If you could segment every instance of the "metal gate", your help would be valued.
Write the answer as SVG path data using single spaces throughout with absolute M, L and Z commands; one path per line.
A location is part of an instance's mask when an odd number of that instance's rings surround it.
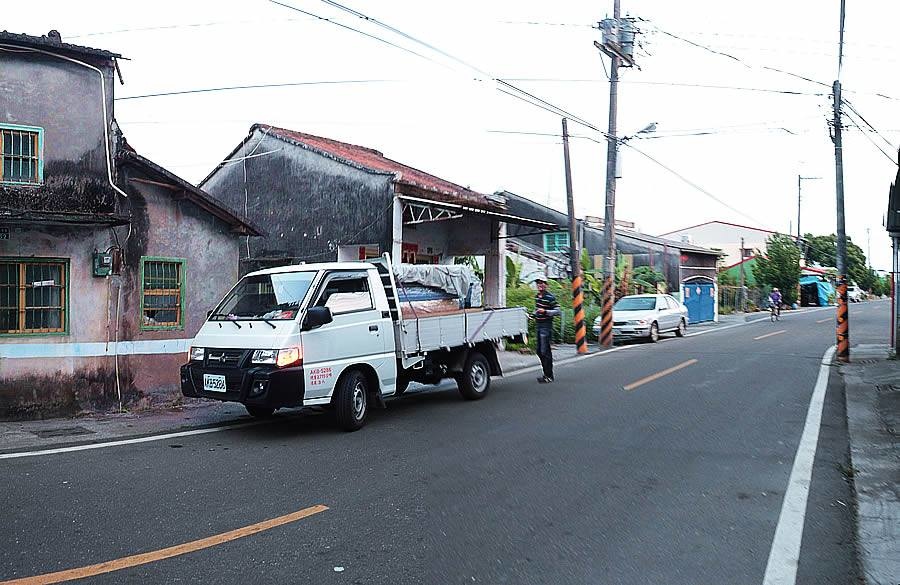
M 713 283 L 703 282 L 686 282 L 682 284 L 682 299 L 684 304 L 688 310 L 689 323 L 695 323 L 715 320 L 715 291 Z

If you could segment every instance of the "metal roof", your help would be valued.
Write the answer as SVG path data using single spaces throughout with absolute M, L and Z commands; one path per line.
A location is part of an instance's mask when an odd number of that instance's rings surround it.
M 120 54 L 107 51 L 63 42 L 52 34 L 57 31 L 50 31 L 49 35 L 35 36 L 4 31 L 0 31 L 0 44 L 8 44 L 54 52 L 59 52 L 111 59 L 123 58 Z
M 405 195 L 400 195 L 399 200 L 453 210 L 457 210 L 476 215 L 486 216 L 506 222 L 527 226 L 546 229 L 558 229 L 562 226 L 551 222 L 542 221 L 497 211 L 487 210 L 477 207 L 427 199 Z

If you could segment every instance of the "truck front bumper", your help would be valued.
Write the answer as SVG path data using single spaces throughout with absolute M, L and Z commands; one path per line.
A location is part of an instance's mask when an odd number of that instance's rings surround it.
M 181 387 L 183 395 L 187 397 L 215 399 L 222 401 L 239 402 L 246 405 L 276 408 L 302 406 L 304 397 L 304 379 L 302 366 L 279 368 L 268 366 L 254 366 L 242 368 L 223 368 L 204 366 L 203 362 L 192 362 L 181 366 Z M 204 389 L 204 374 L 225 377 L 225 391 L 216 391 Z

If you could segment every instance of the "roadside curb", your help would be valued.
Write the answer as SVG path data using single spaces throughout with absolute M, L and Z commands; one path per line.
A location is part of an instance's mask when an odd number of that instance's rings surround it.
M 897 379 L 900 363 L 888 361 L 888 347 L 879 345 L 871 346 L 861 345 L 853 348 L 853 362 L 839 366 L 845 393 L 852 481 L 857 507 L 856 529 L 857 555 L 866 583 L 870 585 L 895 585 L 900 574 L 900 490 L 900 472 L 896 430 L 892 433 L 890 423 L 882 414 L 891 406 L 886 400 L 889 393 L 893 393 L 894 405 L 898 404 L 897 391 L 890 389 Z

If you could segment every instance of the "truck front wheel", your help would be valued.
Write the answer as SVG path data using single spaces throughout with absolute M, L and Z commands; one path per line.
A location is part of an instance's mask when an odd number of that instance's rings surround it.
M 335 415 L 339 426 L 345 431 L 356 431 L 364 425 L 367 414 L 368 385 L 365 375 L 358 370 L 353 370 L 344 374 L 338 383 L 335 398 Z
M 490 387 L 490 377 L 491 369 L 488 360 L 483 354 L 476 352 L 472 352 L 468 357 L 462 372 L 456 376 L 458 388 L 462 396 L 466 399 L 471 400 L 475 400 L 483 398 L 487 393 Z

